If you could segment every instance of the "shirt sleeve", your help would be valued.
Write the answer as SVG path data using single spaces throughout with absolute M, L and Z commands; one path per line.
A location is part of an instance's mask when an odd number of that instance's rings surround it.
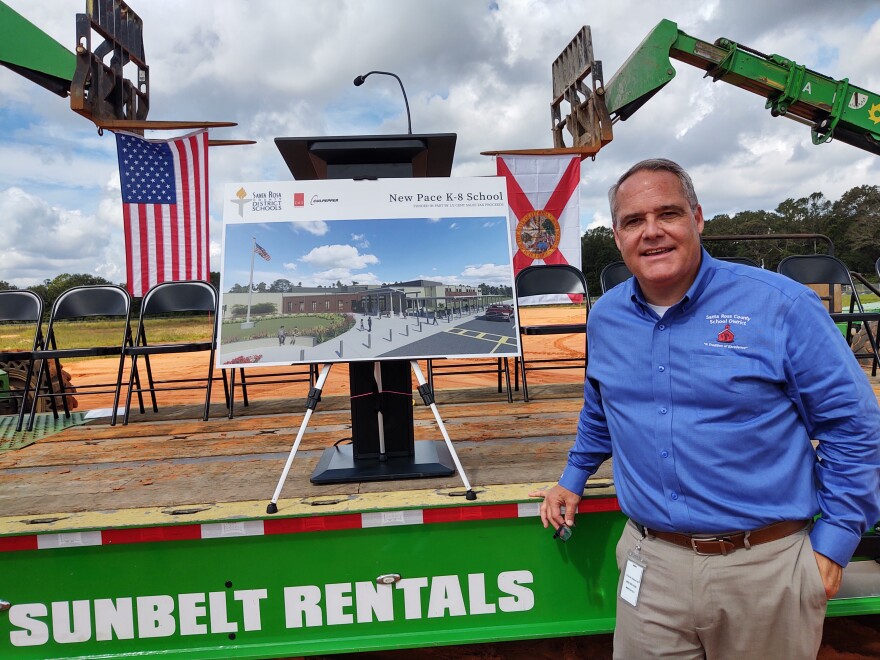
M 805 289 L 794 301 L 783 320 L 787 378 L 790 397 L 797 407 L 811 438 L 818 441 L 815 475 L 821 516 L 811 532 L 811 542 L 815 550 L 843 566 L 849 562 L 863 532 L 880 520 L 880 408 L 869 382 L 845 340 L 814 292 Z
M 598 385 L 588 377 L 585 382 L 584 391 L 584 403 L 579 418 L 575 443 L 569 453 L 567 465 L 558 483 L 568 490 L 581 495 L 587 480 L 611 454 L 611 442 Z

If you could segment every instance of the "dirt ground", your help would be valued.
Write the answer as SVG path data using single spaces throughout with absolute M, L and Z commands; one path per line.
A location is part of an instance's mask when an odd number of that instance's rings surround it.
M 528 336 L 523 338 L 523 349 L 527 357 L 539 358 L 562 357 L 575 357 L 584 353 L 584 334 L 568 335 Z M 184 353 L 151 357 L 151 364 L 155 377 L 164 379 L 185 378 L 205 371 L 205 353 Z M 65 364 L 64 369 L 70 373 L 73 386 L 113 382 L 119 362 L 111 358 L 82 360 Z M 261 373 L 280 372 L 285 369 L 272 367 L 264 369 L 250 368 L 247 372 L 249 395 L 270 397 L 303 396 L 309 388 L 305 383 L 276 384 L 259 387 L 257 383 Z M 584 309 L 548 308 L 541 307 L 522 309 L 522 324 L 576 323 L 584 320 Z M 435 385 L 436 389 L 454 389 L 467 387 L 490 386 L 497 381 L 494 373 L 481 374 L 454 374 L 438 376 Z M 583 381 L 583 373 L 575 369 L 529 372 L 529 383 L 535 384 Z M 349 385 L 347 364 L 341 363 L 332 367 L 322 393 L 328 395 L 348 394 Z M 204 400 L 204 390 L 199 390 L 160 393 L 160 403 L 197 403 Z M 112 395 L 95 394 L 81 399 L 80 408 L 91 409 L 112 406 Z M 223 402 L 222 385 L 216 382 L 211 401 Z M 420 361 L 422 371 L 427 378 L 427 367 L 425 361 Z M 302 367 L 293 367 L 288 371 L 302 371 Z M 513 360 L 510 360 L 511 378 L 513 377 Z
M 427 658 L 437 660 L 469 659 L 480 660 L 517 660 L 611 658 L 611 635 L 593 636 L 421 649 L 331 656 L 337 658 L 412 660 Z M 826 621 L 823 645 L 819 655 L 820 660 L 864 660 L 880 658 L 880 616 L 870 616 L 833 618 Z M 584 335 L 553 335 L 541 337 L 524 337 L 523 349 L 527 357 L 538 358 L 576 356 L 583 351 Z M 205 371 L 205 357 L 203 352 L 156 357 L 152 362 L 156 378 L 184 378 Z M 65 365 L 75 385 L 102 383 L 114 380 L 118 362 L 111 358 L 76 362 Z M 248 370 L 249 397 L 304 397 L 309 387 L 304 383 L 256 385 L 260 369 Z M 575 323 L 583 319 L 583 310 L 551 308 L 523 309 L 524 324 L 557 323 Z M 493 374 L 439 376 L 434 384 L 437 390 L 494 385 L 497 377 Z M 583 373 L 575 370 L 529 372 L 529 384 L 582 381 Z M 348 393 L 348 371 L 345 364 L 333 365 L 323 391 L 328 395 Z M 160 394 L 160 404 L 197 403 L 204 400 L 203 389 Z M 112 406 L 111 395 L 80 396 L 80 410 Z M 223 402 L 222 386 L 217 382 L 212 398 L 215 402 Z M 427 376 L 426 365 L 422 362 L 422 369 Z

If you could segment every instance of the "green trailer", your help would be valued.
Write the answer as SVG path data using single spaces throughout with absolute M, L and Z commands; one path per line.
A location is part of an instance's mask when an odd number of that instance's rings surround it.
M 617 576 L 613 548 L 624 522 L 611 491 L 594 495 L 582 503 L 585 531 L 563 545 L 537 523 L 537 503 L 515 501 L 512 488 L 500 488 L 478 504 L 418 507 L 413 493 L 391 506 L 387 497 L 366 498 L 355 507 L 336 505 L 337 512 L 254 519 L 233 514 L 229 519 L 161 526 L 88 528 L 34 535 L 4 536 L 0 541 L 4 557 L 3 597 L 13 604 L 0 623 L 0 652 L 7 658 L 162 656 L 200 658 L 265 658 L 610 632 L 613 628 Z M 426 502 L 439 496 L 423 492 Z
M 616 500 L 607 464 L 587 487 L 572 538 L 562 543 L 540 525 L 538 501 L 527 493 L 555 482 L 570 445 L 580 403 L 579 384 L 530 386 L 530 402 L 509 403 L 491 387 L 442 392 L 440 408 L 478 499 L 469 501 L 458 477 L 317 486 L 308 482 L 323 448 L 345 430 L 347 397 L 326 397 L 313 417 L 274 515 L 266 514 L 266 505 L 303 408 L 290 413 L 290 400 L 257 400 L 230 421 L 217 403 L 208 422 L 187 421 L 198 416 L 197 407 L 166 406 L 119 428 L 97 419 L 44 438 L 23 450 L 0 453 L 0 554 L 4 568 L 0 596 L 8 610 L 0 615 L 0 658 L 79 658 L 90 657 L 269 658 L 608 633 L 613 630 L 618 574 L 613 551 L 625 520 Z M 841 594 L 829 606 L 830 616 L 880 613 L 880 570 L 876 535 L 864 538 L 865 559 L 849 565 Z M 417 441 L 437 433 L 427 408 L 418 406 L 414 412 Z
M 95 419 L 50 435 L 21 450 L 0 452 L 0 658 L 164 657 L 195 658 L 268 658 L 612 632 L 618 575 L 613 551 L 625 518 L 619 510 L 607 465 L 588 486 L 573 536 L 564 544 L 539 524 L 538 501 L 527 493 L 556 481 L 574 436 L 582 384 L 559 385 L 532 385 L 530 401 L 511 404 L 489 389 L 441 393 L 440 408 L 478 497 L 470 501 L 456 478 L 315 486 L 308 479 L 322 451 L 347 431 L 349 398 L 325 397 L 305 437 L 276 514 L 265 508 L 305 408 L 289 399 L 255 402 L 231 421 L 220 404 L 207 422 L 192 422 L 198 414 L 172 405 L 122 428 Z M 571 103 L 581 120 L 596 119 L 597 149 L 609 141 L 611 119 L 624 119 L 673 76 L 668 54 L 705 69 L 713 76 L 766 96 L 771 112 L 809 122 L 816 143 L 834 137 L 876 154 L 880 98 L 845 81 L 816 80 L 814 73 L 787 60 L 738 48 L 731 41 L 709 44 L 690 38 L 665 21 L 646 43 L 660 45 L 651 58 L 663 57 L 657 80 L 639 86 L 621 73 L 603 87 L 600 77 L 589 96 L 593 111 L 581 106 L 583 75 L 554 95 Z M 880 536 L 870 532 L 846 572 L 840 594 L 828 604 L 830 616 L 880 613 Z M 58 53 L 41 64 L 14 45 L 0 52 L 2 62 L 79 104 L 79 94 L 65 82 L 80 83 L 104 74 L 86 53 Z M 134 85 L 127 119 L 92 95 L 99 121 L 143 119 L 148 105 Z M 417 441 L 435 437 L 431 414 L 421 407 L 414 414 Z M 638 57 L 624 65 L 626 72 L 646 72 Z M 139 62 L 140 28 L 128 54 Z M 763 87 L 745 83 L 758 75 Z M 0 16 L 11 16 L 0 2 Z

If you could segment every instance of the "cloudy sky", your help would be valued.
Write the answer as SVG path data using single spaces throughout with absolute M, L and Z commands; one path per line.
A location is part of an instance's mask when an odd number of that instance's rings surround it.
M 307 286 L 333 286 L 339 281 L 349 285 L 354 279 L 360 284 L 378 284 L 424 279 L 439 281 L 445 284 L 486 284 L 512 286 L 513 274 L 506 217 L 406 218 L 362 220 L 341 220 L 322 222 L 320 233 L 304 226 L 316 224 L 292 222 L 226 224 L 226 251 L 222 265 L 224 292 L 235 284 L 247 285 L 250 277 L 252 237 L 271 259 L 254 257 L 254 285 L 264 280 L 268 285 L 280 277 Z
M 240 126 L 216 131 L 211 137 L 255 139 L 254 146 L 213 148 L 211 152 L 212 268 L 219 266 L 221 184 L 231 181 L 289 180 L 290 175 L 274 145 L 273 137 L 390 133 L 405 133 L 407 124 L 399 89 L 393 78 L 373 76 L 361 87 L 352 86 L 353 77 L 374 69 L 395 71 L 407 87 L 414 132 L 453 132 L 459 134 L 453 176 L 494 175 L 495 163 L 480 151 L 550 147 L 551 64 L 583 24 L 591 26 L 596 57 L 602 60 L 607 81 L 659 20 L 669 18 L 688 34 L 711 42 L 723 36 L 766 53 L 778 53 L 822 73 L 871 90 L 880 90 L 880 5 L 874 1 L 762 0 L 546 0 L 297 0 L 246 2 L 239 0 L 133 0 L 129 3 L 142 18 L 151 82 L 151 119 L 235 120 Z M 583 164 L 581 229 L 610 223 L 605 193 L 616 177 L 637 159 L 659 155 L 677 160 L 692 172 L 706 217 L 748 209 L 773 209 L 781 201 L 820 191 L 832 200 L 853 186 L 877 183 L 880 159 L 840 142 L 813 147 L 808 128 L 790 120 L 771 117 L 760 97 L 723 83 L 713 83 L 691 66 L 673 61 L 678 76 L 628 121 L 615 124 L 613 142 Z M 118 283 L 124 278 L 123 239 L 115 145 L 111 135 L 98 136 L 93 125 L 70 110 L 67 102 L 0 66 L 0 222 L 6 239 L 0 278 L 25 287 L 64 272 L 98 274 Z M 84 10 L 86 0 L 4 0 L 71 50 L 75 40 L 75 14 Z

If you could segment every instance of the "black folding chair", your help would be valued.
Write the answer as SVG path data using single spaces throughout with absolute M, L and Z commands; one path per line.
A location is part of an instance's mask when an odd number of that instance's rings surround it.
M 515 280 L 516 294 L 520 299 L 524 297 L 556 294 L 581 295 L 585 306 L 584 323 L 570 324 L 523 325 L 518 305 L 518 324 L 520 335 L 542 335 L 584 333 L 584 356 L 575 358 L 547 358 L 531 360 L 528 369 L 561 369 L 582 368 L 585 372 L 587 364 L 586 321 L 590 306 L 586 280 L 579 268 L 565 264 L 529 266 L 518 273 Z M 527 377 L 527 370 L 524 347 L 520 346 L 522 357 L 517 360 L 522 370 L 523 392 L 525 402 L 529 400 Z
M 497 379 L 497 392 L 501 393 L 506 390 L 508 403 L 512 402 L 509 362 L 507 356 L 489 359 L 471 358 L 465 358 L 450 360 L 443 358 L 430 358 L 426 360 L 427 372 L 427 382 L 430 390 L 436 394 L 434 384 L 435 378 L 450 375 L 463 375 L 494 374 Z M 489 304 L 484 306 L 480 303 L 476 303 L 473 308 L 468 300 L 467 305 L 468 314 L 473 313 L 475 319 L 482 313 L 484 319 L 489 320 L 493 310 L 497 309 L 500 313 L 490 318 L 509 325 L 513 320 L 513 305 Z M 436 323 L 438 311 L 433 311 L 433 317 Z
M 212 284 L 202 281 L 191 280 L 160 283 L 152 287 L 143 298 L 133 347 L 127 347 L 125 352 L 131 359 L 129 378 L 123 424 L 128 424 L 132 394 L 138 392 L 140 413 L 144 413 L 142 393 L 150 392 L 153 413 L 158 411 L 156 392 L 205 389 L 205 401 L 202 419 L 207 422 L 209 414 L 216 346 L 218 293 Z M 147 329 L 154 329 L 156 320 L 174 314 L 207 314 L 211 327 L 211 340 L 202 341 L 149 343 Z M 207 371 L 204 378 L 177 378 L 158 380 L 154 378 L 150 356 L 192 352 L 207 351 L 209 355 L 207 361 Z M 138 358 L 143 356 L 147 377 L 146 386 L 140 386 L 138 375 Z
M 47 397 L 54 402 L 60 397 L 66 418 L 70 416 L 68 397 L 73 395 L 67 391 L 62 378 L 57 378 L 58 392 L 54 390 L 50 370 L 46 367 L 48 359 L 54 362 L 56 374 L 61 374 L 60 359 L 118 355 L 119 361 L 115 383 L 98 384 L 87 386 L 80 385 L 76 389 L 76 395 L 106 394 L 112 392 L 114 396 L 110 423 L 115 426 L 120 394 L 126 347 L 132 344 L 130 324 L 130 296 L 124 288 L 111 285 L 76 286 L 62 293 L 56 300 L 51 311 L 43 349 L 33 350 L 31 357 L 31 367 L 39 360 L 27 429 L 32 431 L 37 405 L 37 399 Z M 118 344 L 108 345 L 65 346 L 59 348 L 59 343 L 68 343 L 61 330 L 62 337 L 59 341 L 58 322 L 101 317 L 117 320 L 121 337 Z M 53 413 L 57 420 L 57 409 L 53 406 Z
M 757 268 L 761 268 L 760 264 L 747 257 L 735 256 L 733 257 L 715 257 L 717 260 L 733 263 L 750 266 Z
M 603 268 L 600 274 L 600 284 L 603 294 L 615 286 L 623 282 L 632 277 L 632 273 L 623 261 L 616 261 L 608 264 Z
M 305 364 L 291 364 L 291 370 L 282 372 L 276 371 L 267 372 L 261 369 L 246 369 L 241 367 L 237 369 L 240 377 L 243 403 L 245 407 L 249 407 L 248 387 L 279 384 L 287 384 L 299 382 L 308 382 L 311 389 L 317 381 L 320 366 L 316 363 L 307 363 Z M 228 402 L 228 416 L 231 420 L 234 415 L 234 410 L 236 383 L 236 369 L 229 369 L 228 388 L 227 398 Z M 224 387 L 226 387 L 226 375 L 224 369 Z M 246 371 L 251 371 L 250 375 L 246 375 Z
M 509 363 L 508 358 L 504 357 L 493 360 L 463 360 L 459 362 L 446 363 L 445 358 L 439 362 L 433 358 L 427 360 L 427 383 L 432 392 L 435 392 L 434 385 L 434 380 L 437 376 L 473 374 L 495 374 L 497 378 L 497 392 L 501 393 L 506 390 L 508 403 L 512 403 L 512 398 Z
M 852 346 L 854 324 L 863 326 L 871 352 L 854 352 L 857 359 L 870 358 L 872 362 L 872 375 L 876 375 L 879 361 L 876 331 L 872 330 L 870 324 L 880 322 L 880 313 L 866 312 L 859 297 L 849 270 L 845 264 L 835 257 L 828 255 L 796 255 L 787 257 L 780 262 L 777 269 L 779 273 L 787 276 L 803 284 L 827 286 L 827 294 L 817 292 L 825 303 L 833 320 L 837 323 L 847 323 L 846 336 L 848 344 Z M 849 312 L 836 312 L 836 302 L 838 287 L 849 287 L 851 292 Z
M 27 290 L 0 290 L 0 322 L 33 325 L 33 339 L 29 351 L 0 350 L 0 361 L 4 362 L 10 386 L 5 398 L 16 402 L 18 418 L 15 431 L 20 431 L 23 424 L 27 398 L 33 372 L 34 363 L 31 358 L 33 352 L 43 347 L 42 324 L 43 300 L 36 294 Z M 12 382 L 22 382 L 21 390 L 12 388 Z

